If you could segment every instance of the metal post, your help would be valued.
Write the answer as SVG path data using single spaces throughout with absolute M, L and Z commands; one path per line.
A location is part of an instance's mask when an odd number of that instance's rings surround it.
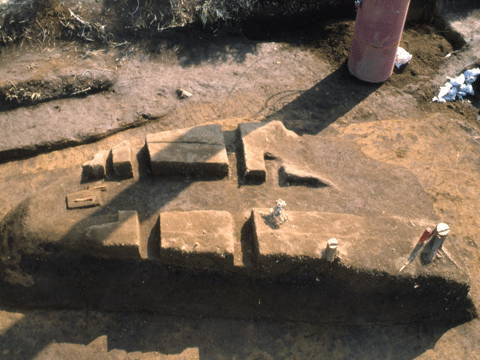
M 433 260 L 439 249 L 441 249 L 446 238 L 450 230 L 448 225 L 444 223 L 440 223 L 439 225 L 438 223 L 436 230 L 437 234 L 432 240 L 433 243 L 432 247 L 431 252 L 428 259 L 430 263 Z
M 330 262 L 332 262 L 335 258 L 336 253 L 336 249 L 338 245 L 338 243 L 337 239 L 333 238 L 328 240 L 326 252 L 326 260 Z

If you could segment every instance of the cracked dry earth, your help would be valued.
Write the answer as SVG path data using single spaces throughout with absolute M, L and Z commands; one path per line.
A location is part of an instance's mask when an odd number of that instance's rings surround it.
M 41 48 L 7 48 L 0 56 L 2 78 L 22 87 L 36 76 L 51 88 L 60 82 L 62 87 L 72 78 L 90 83 L 72 83 L 70 93 L 43 92 L 53 96 L 30 104 L 8 105 L 1 110 L 0 219 L 22 199 L 37 192 L 62 176 L 76 172 L 82 164 L 100 150 L 106 150 L 123 141 L 144 138 L 146 134 L 205 124 L 221 124 L 226 137 L 233 136 L 239 122 L 279 120 L 298 134 L 326 134 L 354 142 L 365 155 L 375 160 L 404 167 L 416 176 L 440 216 L 452 229 L 448 241 L 453 241 L 464 258 L 471 278 L 471 295 L 477 308 L 480 304 L 480 256 L 477 233 L 480 223 L 478 199 L 480 195 L 480 139 L 475 110 L 465 104 L 429 104 L 436 88 L 431 80 L 442 68 L 445 55 L 453 48 L 436 30 L 426 27 L 408 27 L 403 38 L 404 46 L 415 58 L 403 72 L 397 72 L 383 85 L 364 84 L 350 77 L 344 63 L 347 55 L 340 48 L 347 47 L 354 21 L 333 23 L 328 40 L 298 44 L 284 40 L 256 42 L 240 38 L 206 38 L 200 34 L 170 48 L 159 40 L 153 53 L 140 41 L 124 49 L 93 49 L 79 43 L 63 43 Z M 151 313 L 111 313 L 87 310 L 17 309 L 2 307 L 0 313 L 0 358 L 5 359 L 318 359 L 474 359 L 480 356 L 480 323 L 478 319 L 456 326 L 441 324 L 367 324 L 351 326 L 311 323 L 236 320 L 232 319 L 162 316 Z M 191 97 L 179 100 L 175 91 L 180 88 L 192 93 Z M 81 79 L 87 70 L 104 74 Z M 98 82 L 97 91 L 81 91 L 93 86 L 92 80 Z

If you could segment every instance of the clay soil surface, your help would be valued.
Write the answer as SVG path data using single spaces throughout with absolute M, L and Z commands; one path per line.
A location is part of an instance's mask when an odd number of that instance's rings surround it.
M 355 142 L 366 155 L 376 160 L 405 167 L 417 177 L 441 217 L 452 229 L 449 240 L 454 242 L 464 258 L 471 276 L 471 294 L 476 306 L 480 306 L 480 254 L 478 232 L 480 225 L 480 127 L 477 121 L 478 109 L 467 102 L 448 104 L 429 103 L 439 88 L 432 80 L 444 69 L 445 56 L 457 50 L 431 23 L 409 22 L 400 45 L 413 55 L 413 61 L 383 84 L 365 84 L 351 77 L 346 66 L 354 25 L 353 18 L 317 22 L 308 17 L 288 23 L 272 21 L 267 30 L 254 27 L 255 22 L 244 22 L 241 33 L 217 35 L 198 26 L 156 33 L 122 28 L 115 28 L 107 41 L 55 34 L 55 26 L 39 21 L 28 36 L 0 50 L 0 78 L 16 85 L 4 87 L 12 94 L 19 85 L 26 89 L 20 99 L 5 99 L 0 106 L 0 144 L 4 149 L 0 163 L 0 219 L 21 200 L 43 188 L 66 173 L 74 172 L 97 151 L 109 148 L 122 141 L 141 138 L 150 133 L 204 124 L 221 124 L 227 136 L 233 137 L 238 122 L 280 120 L 299 135 L 325 133 Z M 9 359 L 401 359 L 474 359 L 480 357 L 480 323 L 477 319 L 455 327 L 442 324 L 369 324 L 349 326 L 256 320 L 249 321 L 214 318 L 186 318 L 145 313 L 109 313 L 85 310 L 39 309 L 27 310 L 2 307 L 0 311 L 0 359 Z M 127 15 L 110 15 L 104 2 L 88 1 L 76 3 L 66 1 L 65 5 L 91 24 L 110 24 L 116 16 L 126 21 L 134 18 L 137 2 L 129 2 Z M 68 82 L 69 76 L 79 76 L 93 66 L 109 75 L 105 86 Z M 179 99 L 175 91 L 180 87 L 192 93 L 191 98 Z M 43 19 L 59 15 L 46 9 Z M 65 92 L 54 92 L 52 86 L 67 88 Z

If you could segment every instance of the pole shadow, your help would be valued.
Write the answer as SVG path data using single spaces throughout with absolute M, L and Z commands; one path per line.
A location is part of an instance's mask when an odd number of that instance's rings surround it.
M 265 102 L 264 109 L 272 114 L 266 117 L 266 120 L 281 120 L 287 128 L 294 131 L 299 135 L 308 134 L 317 134 L 349 112 L 371 95 L 382 86 L 382 82 L 376 84 L 364 82 L 351 75 L 348 69 L 348 64 L 346 60 L 339 69 L 334 71 L 311 88 L 305 91 L 295 90 L 278 93 L 274 95 Z

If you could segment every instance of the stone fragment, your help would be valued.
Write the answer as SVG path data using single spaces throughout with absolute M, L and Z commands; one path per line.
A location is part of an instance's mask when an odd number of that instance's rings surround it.
M 117 145 L 112 148 L 112 156 L 113 176 L 117 179 L 126 179 L 133 178 L 137 179 L 138 177 L 137 162 L 131 146 L 129 142 L 126 141 L 122 143 Z
M 180 99 L 184 99 L 192 96 L 192 93 L 189 92 L 183 89 L 180 88 L 176 90 L 177 97 Z
M 97 191 L 87 190 L 69 194 L 68 194 L 66 198 L 67 202 L 67 208 L 69 209 L 86 208 L 98 206 L 102 205 L 102 201 L 101 196 Z
M 107 158 L 109 151 L 100 151 L 94 155 L 93 159 L 84 163 L 82 167 L 84 169 L 82 174 L 84 179 L 91 181 L 92 180 L 99 180 L 104 178 L 106 171 L 105 172 Z
M 161 240 L 160 247 L 161 257 L 163 261 L 177 265 L 188 267 L 198 267 L 203 268 L 220 267 L 227 268 L 233 266 L 234 256 L 234 223 L 230 213 L 223 211 L 191 211 L 189 212 L 168 212 L 160 214 L 160 228 Z
M 109 257 L 121 259 L 131 259 L 136 260 L 141 258 L 140 253 L 140 228 L 137 211 L 118 211 L 118 221 L 106 224 L 90 226 L 86 229 L 85 234 L 89 244 L 93 244 L 93 249 L 88 249 L 87 252 L 92 251 L 94 255 L 99 255 L 105 257 Z
M 146 140 L 148 151 L 150 157 L 152 170 L 155 175 L 187 175 L 222 178 L 228 175 L 229 171 L 229 166 L 222 129 L 220 125 L 207 125 L 197 127 L 163 132 L 147 135 Z

